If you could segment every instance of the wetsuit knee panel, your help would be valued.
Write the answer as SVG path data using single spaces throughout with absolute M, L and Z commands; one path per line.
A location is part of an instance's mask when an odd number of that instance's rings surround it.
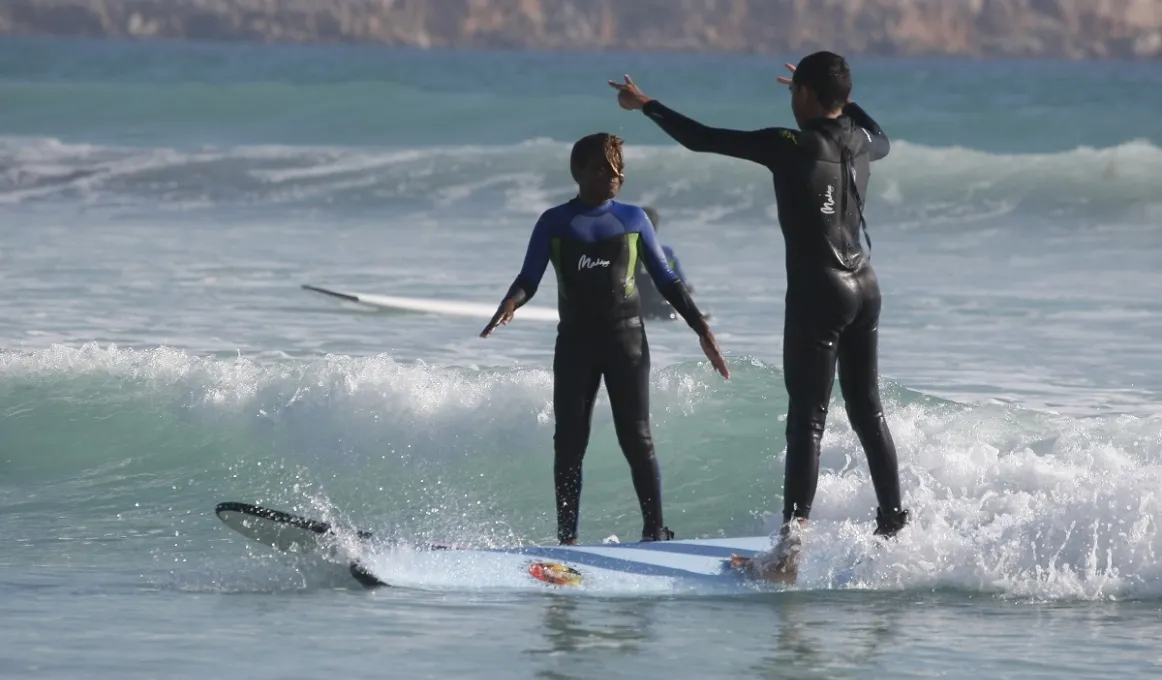
M 623 449 L 632 449 L 643 454 L 652 455 L 653 449 L 651 428 L 647 418 L 635 418 L 633 419 L 615 419 L 615 429 L 618 440 Z
M 882 426 L 885 422 L 885 418 L 881 404 L 859 401 L 845 403 L 845 410 L 850 424 L 855 431 L 874 430 Z
M 788 434 L 807 433 L 821 435 L 825 428 L 828 411 L 826 406 L 812 405 L 806 405 L 799 407 L 792 401 L 786 421 L 786 430 Z
M 883 411 L 875 411 L 875 413 L 855 413 L 853 414 L 851 410 L 847 410 L 847 421 L 852 424 L 852 429 L 861 441 L 870 441 L 874 439 L 884 431 L 888 429 L 888 423 L 887 418 L 884 418 Z

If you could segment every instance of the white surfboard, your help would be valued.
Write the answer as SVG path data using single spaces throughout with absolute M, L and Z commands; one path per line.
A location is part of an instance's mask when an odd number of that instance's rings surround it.
M 357 570 L 383 584 L 398 587 L 432 590 L 526 590 L 564 589 L 581 593 L 607 594 L 670 593 L 678 591 L 729 592 L 752 588 L 756 585 L 730 564 L 732 556 L 749 557 L 772 546 L 770 536 L 715 539 L 674 540 L 643 543 L 618 543 L 598 545 L 479 548 L 413 549 L 403 545 L 371 550 L 360 558 Z
M 300 553 L 342 543 L 346 537 L 361 545 L 358 556 L 349 554 L 351 574 L 365 586 L 389 586 L 439 590 L 492 589 L 515 590 L 564 588 L 581 592 L 668 592 L 685 589 L 728 591 L 755 587 L 731 562 L 732 556 L 748 558 L 771 548 L 771 537 L 763 536 L 567 546 L 530 546 L 487 548 L 432 544 L 414 545 L 378 543 L 368 531 L 346 533 L 322 522 L 244 503 L 227 502 L 217 505 L 216 514 L 228 526 L 251 539 L 286 552 Z
M 465 301 L 402 297 L 334 290 L 303 284 L 303 289 L 336 298 L 362 304 L 381 309 L 421 312 L 478 318 L 486 321 L 491 319 L 497 310 L 496 305 Z M 516 310 L 514 321 L 525 320 L 555 322 L 559 321 L 558 311 L 554 308 L 531 305 L 526 305 Z

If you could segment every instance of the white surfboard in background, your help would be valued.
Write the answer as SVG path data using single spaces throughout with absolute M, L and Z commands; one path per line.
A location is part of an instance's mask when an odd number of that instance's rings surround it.
M 448 315 L 474 317 L 487 321 L 491 319 L 496 311 L 496 306 L 484 303 L 450 300 L 441 300 L 370 294 L 347 291 L 339 291 L 303 284 L 303 289 L 344 300 L 358 303 L 381 309 L 422 312 Z M 558 311 L 554 308 L 526 305 L 517 310 L 516 318 L 522 320 L 547 321 L 555 322 L 559 321 Z

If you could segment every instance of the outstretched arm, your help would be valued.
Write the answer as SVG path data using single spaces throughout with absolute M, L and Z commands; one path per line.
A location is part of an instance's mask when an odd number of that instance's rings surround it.
M 878 124 L 857 104 L 853 102 L 848 102 L 842 112 L 849 117 L 858 125 L 867 131 L 870 143 L 869 154 L 871 161 L 877 161 L 887 156 L 890 150 L 890 141 Z
M 527 248 L 521 271 L 514 280 L 490 322 L 481 333 L 480 337 L 488 337 L 497 326 L 507 324 L 513 317 L 515 310 L 527 303 L 535 294 L 549 261 L 550 251 L 551 226 L 547 214 L 543 214 L 534 227 Z
M 714 153 L 750 161 L 771 168 L 797 147 L 797 132 L 784 128 L 769 128 L 747 131 L 708 127 L 683 115 L 644 95 L 627 74 L 624 85 L 610 80 L 609 85 L 618 91 L 618 104 L 626 110 L 641 110 L 679 144 L 692 151 Z
M 797 145 L 797 132 L 784 128 L 768 128 L 749 131 L 710 127 L 689 118 L 667 107 L 656 100 L 650 100 L 642 106 L 642 112 L 678 143 L 691 151 L 713 153 L 749 161 L 768 167 L 772 167 Z

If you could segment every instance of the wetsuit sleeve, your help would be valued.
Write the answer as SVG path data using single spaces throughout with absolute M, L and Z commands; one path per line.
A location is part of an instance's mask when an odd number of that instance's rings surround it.
M 642 251 L 642 258 L 647 270 L 659 291 L 691 328 L 700 333 L 706 329 L 706 322 L 691 297 L 686 287 L 677 273 L 672 270 L 666 260 L 664 252 L 648 219 L 642 218 L 640 231 Z
M 690 283 L 682 268 L 678 258 L 671 248 L 663 246 L 663 251 L 668 262 L 671 268 L 687 288 L 690 293 L 694 293 L 694 288 Z
M 542 215 L 534 227 L 527 248 L 521 271 L 511 285 L 506 297 L 514 300 L 518 309 L 534 296 L 542 279 L 550 258 L 550 245 L 552 233 L 552 223 L 547 213 Z
M 750 161 L 768 167 L 772 167 L 788 156 L 797 146 L 797 132 L 786 128 L 770 128 L 748 131 L 709 127 L 673 111 L 656 100 L 651 100 L 643 106 L 642 111 L 674 140 L 691 151 L 713 153 Z
M 870 137 L 869 155 L 871 161 L 877 161 L 887 156 L 890 149 L 889 139 L 877 123 L 858 105 L 850 101 L 844 108 L 843 113 L 849 117 L 858 125 L 866 130 Z

